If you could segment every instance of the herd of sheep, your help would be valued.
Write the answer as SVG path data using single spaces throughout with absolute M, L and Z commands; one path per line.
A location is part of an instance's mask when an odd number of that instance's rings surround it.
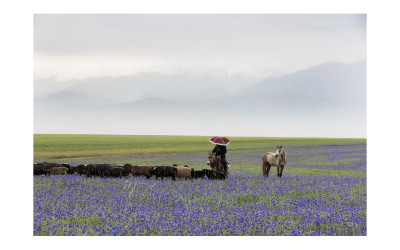
M 149 180 L 153 174 L 156 178 L 160 177 L 164 180 L 164 177 L 171 177 L 173 181 L 177 178 L 193 179 L 194 178 L 223 179 L 227 177 L 225 173 L 216 171 L 212 169 L 195 170 L 185 165 L 182 167 L 175 164 L 172 166 L 158 166 L 136 165 L 127 164 L 123 165 L 115 164 L 93 164 L 73 166 L 65 163 L 55 163 L 44 162 L 40 163 L 34 163 L 34 175 L 43 175 L 47 176 L 54 175 L 79 174 L 80 175 L 84 174 L 87 178 L 92 176 L 107 177 L 125 177 L 130 175 L 135 176 L 146 176 Z

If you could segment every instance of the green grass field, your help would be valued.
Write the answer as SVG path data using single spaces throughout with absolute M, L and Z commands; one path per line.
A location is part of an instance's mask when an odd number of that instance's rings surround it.
M 119 155 L 123 156 L 128 155 L 147 155 L 177 153 L 192 153 L 209 152 L 214 146 L 208 141 L 211 136 L 175 136 L 143 135 L 67 135 L 34 134 L 34 157 L 48 159 L 72 158 L 89 157 L 105 157 L 115 155 Z M 365 144 L 367 139 L 315 138 L 294 138 L 286 137 L 282 138 L 254 137 L 228 137 L 232 141 L 228 146 L 230 151 L 257 151 L 272 148 L 277 144 L 288 146 L 317 145 L 324 144 L 329 145 L 352 144 Z
M 88 178 L 76 175 L 56 176 L 34 176 L 34 235 L 366 235 L 366 139 L 296 138 L 274 138 L 228 137 L 232 141 L 228 146 L 227 160 L 231 165 L 229 178 L 225 180 L 196 179 L 192 180 L 179 179 L 175 182 L 168 179 L 162 180 L 153 178 L 149 180 L 145 177 L 109 178 Z M 208 136 L 141 136 L 119 135 L 34 135 L 34 161 L 63 162 L 73 165 L 95 163 L 123 163 L 157 165 L 187 165 L 197 170 L 207 168 L 206 162 L 208 154 L 213 148 Z M 267 151 L 276 151 L 276 145 L 283 145 L 288 159 L 281 178 L 276 177 L 276 168 L 272 168 L 270 177 L 264 178 L 261 173 L 261 158 Z
M 215 146 L 209 142 L 209 136 L 164 136 L 118 135 L 59 135 L 37 134 L 34 138 L 34 161 L 44 161 L 67 162 L 72 164 L 101 163 L 99 162 L 116 163 L 146 164 L 153 165 L 171 165 L 175 163 L 182 165 L 186 164 L 196 169 L 206 168 L 205 162 L 208 154 Z M 334 161 L 326 161 L 324 154 L 335 151 L 341 153 L 341 146 L 352 145 L 366 145 L 366 139 L 311 138 L 276 138 L 254 137 L 228 137 L 232 141 L 228 146 L 227 160 L 231 163 L 231 169 L 241 171 L 260 172 L 261 156 L 266 152 L 275 150 L 276 145 L 283 145 L 288 157 L 288 162 L 285 170 L 293 173 L 360 174 L 365 174 L 364 170 L 356 169 L 328 168 L 335 165 L 349 163 L 365 156 L 354 152 L 343 152 L 352 157 L 339 158 Z

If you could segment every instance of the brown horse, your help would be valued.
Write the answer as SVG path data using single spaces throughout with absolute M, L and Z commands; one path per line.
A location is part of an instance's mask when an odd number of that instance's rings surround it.
M 226 172 L 225 172 L 223 164 L 220 156 L 216 156 L 211 153 L 209 153 L 207 164 L 207 165 L 211 165 L 210 166 L 213 171 L 220 172 L 224 173 L 226 177 L 228 177 L 229 171 L 229 166 L 230 166 L 228 162 L 227 163 L 227 168 Z
M 286 157 L 285 152 L 282 147 L 282 144 L 281 146 L 277 146 L 277 150 L 276 153 L 268 152 L 262 157 L 262 173 L 264 177 L 268 177 L 271 166 L 276 166 L 277 168 L 277 175 L 278 177 L 282 177 L 282 175 L 283 169 L 286 163 Z

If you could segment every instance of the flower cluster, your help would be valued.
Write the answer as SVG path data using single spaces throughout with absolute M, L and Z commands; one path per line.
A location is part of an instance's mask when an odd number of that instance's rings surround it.
M 190 180 L 179 179 L 175 182 L 168 179 L 163 180 L 153 178 L 149 180 L 144 177 L 110 178 L 87 178 L 74 175 L 44 177 L 34 176 L 34 235 L 366 235 L 366 180 L 365 145 L 346 145 L 331 147 L 321 145 L 313 148 L 285 148 L 289 159 L 281 179 L 273 175 L 265 179 L 261 174 L 260 152 L 231 152 L 227 161 L 234 162 L 229 178 L 225 180 L 194 179 Z M 156 162 L 168 159 L 172 161 L 185 159 L 204 160 L 195 154 L 176 157 L 166 156 L 148 160 Z M 336 169 L 339 174 L 313 173 L 314 169 Z M 354 170 L 356 174 L 342 174 L 349 170 Z M 306 171 L 295 173 L 294 169 Z

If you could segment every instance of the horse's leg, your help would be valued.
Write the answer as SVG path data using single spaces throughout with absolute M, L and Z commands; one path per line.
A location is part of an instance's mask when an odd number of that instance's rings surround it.
M 280 177 L 282 177 L 282 173 L 283 173 L 284 166 L 281 166 Z
M 264 161 L 262 161 L 262 174 L 265 178 L 266 174 L 266 165 Z
M 268 178 L 270 170 L 271 166 L 268 162 L 267 164 L 266 175 Z
M 221 163 L 223 171 L 223 172 L 226 176 L 227 170 L 227 166 L 226 157 L 225 155 L 221 155 Z
M 280 177 L 280 168 L 282 167 L 278 166 L 277 167 L 277 177 Z

